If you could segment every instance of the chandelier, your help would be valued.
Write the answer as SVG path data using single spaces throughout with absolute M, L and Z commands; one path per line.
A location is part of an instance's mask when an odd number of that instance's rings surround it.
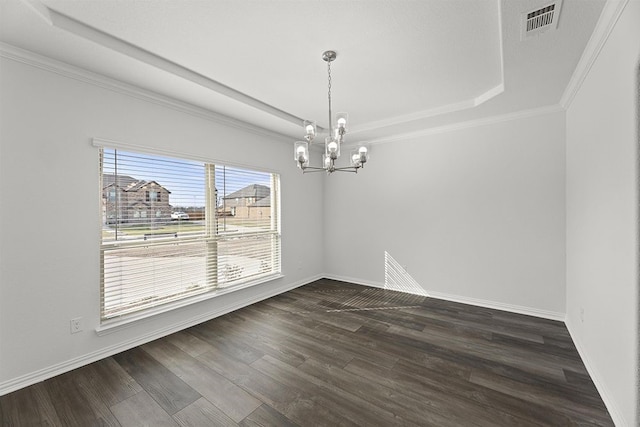
M 304 173 L 325 171 L 329 174 L 336 172 L 353 172 L 357 173 L 358 169 L 363 168 L 369 157 L 368 148 L 364 143 L 360 145 L 350 153 L 350 166 L 336 167 L 335 162 L 340 156 L 340 148 L 347 130 L 348 113 L 336 113 L 336 128 L 332 127 L 331 78 L 331 62 L 335 60 L 337 55 L 335 51 L 325 51 L 322 56 L 323 60 L 327 62 L 328 74 L 329 135 L 325 139 L 325 151 L 323 158 L 322 167 L 315 167 L 309 166 L 310 154 L 310 147 L 316 135 L 317 131 L 316 123 L 313 121 L 303 121 L 303 127 L 305 134 L 305 141 L 296 141 L 294 147 L 294 157 L 298 167 Z

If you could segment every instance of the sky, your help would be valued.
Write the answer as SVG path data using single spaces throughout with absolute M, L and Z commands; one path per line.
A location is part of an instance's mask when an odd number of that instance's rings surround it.
M 104 148 L 103 174 L 116 174 L 117 165 L 117 175 L 127 175 L 139 180 L 155 181 L 171 192 L 169 202 L 173 207 L 201 207 L 205 205 L 205 167 L 203 162 L 172 158 Z M 215 180 L 219 198 L 252 184 L 258 184 L 270 186 L 270 173 L 252 171 L 240 168 L 221 165 L 216 165 Z

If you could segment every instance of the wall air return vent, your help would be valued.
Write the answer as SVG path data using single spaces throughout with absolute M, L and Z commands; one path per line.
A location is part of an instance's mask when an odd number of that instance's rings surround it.
M 521 40 L 524 40 L 540 34 L 548 30 L 555 30 L 557 27 L 562 4 L 562 0 L 556 0 L 554 2 L 527 12 L 521 14 Z

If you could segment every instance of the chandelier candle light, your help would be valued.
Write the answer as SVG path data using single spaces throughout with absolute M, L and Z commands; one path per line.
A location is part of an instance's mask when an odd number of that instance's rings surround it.
M 353 172 L 357 173 L 358 169 L 362 168 L 369 158 L 368 147 L 364 144 L 359 145 L 356 149 L 351 152 L 350 162 L 350 166 L 340 167 L 335 167 L 335 162 L 340 155 L 340 148 L 347 130 L 348 113 L 338 113 L 336 116 L 336 126 L 333 130 L 332 121 L 331 86 L 331 62 L 335 60 L 337 55 L 335 51 L 325 51 L 322 56 L 323 60 L 327 62 L 328 72 L 328 94 L 329 116 L 329 129 L 330 135 L 325 138 L 325 152 L 323 159 L 322 167 L 313 167 L 309 166 L 309 162 L 310 154 L 309 147 L 317 133 L 316 122 L 304 120 L 303 124 L 303 128 L 305 132 L 305 141 L 296 141 L 294 147 L 294 157 L 298 166 L 304 173 L 325 171 L 329 174 L 337 171 L 346 172 Z

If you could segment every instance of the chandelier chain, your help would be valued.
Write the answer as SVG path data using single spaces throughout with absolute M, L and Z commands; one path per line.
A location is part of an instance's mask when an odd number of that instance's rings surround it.
M 328 62 L 327 60 L 328 70 L 328 93 L 329 115 L 329 128 L 331 131 L 332 127 L 332 122 L 331 93 L 332 82 L 331 75 L 331 60 L 329 60 Z

